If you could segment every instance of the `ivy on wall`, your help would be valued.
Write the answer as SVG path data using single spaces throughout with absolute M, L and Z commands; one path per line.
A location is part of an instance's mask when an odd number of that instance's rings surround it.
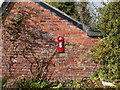
M 14 12 L 18 14 L 12 14 L 11 16 L 11 13 L 7 16 L 3 23 L 3 28 L 4 26 L 5 30 L 3 30 L 4 48 L 4 52 L 6 59 L 7 60 L 3 60 L 3 63 L 5 63 L 7 70 L 8 71 L 10 75 L 8 76 L 13 77 L 14 77 L 14 64 L 19 65 L 22 60 L 26 63 L 28 63 L 29 70 L 30 72 L 34 77 L 35 78 L 39 79 L 39 81 L 46 79 L 47 79 L 48 71 L 48 65 L 50 64 L 51 60 L 55 54 L 56 49 L 54 48 L 55 46 L 55 41 L 54 39 L 48 32 L 42 31 L 40 27 L 34 27 L 34 25 L 30 25 L 28 21 L 30 21 L 33 14 L 32 11 L 27 11 L 27 9 L 24 10 L 17 7 L 16 11 Z M 15 60 L 20 56 L 23 58 L 19 61 Z M 50 53 L 46 53 L 51 49 L 54 50 Z M 44 52 L 37 53 L 37 51 L 35 50 L 41 51 L 43 50 Z M 44 48 L 45 46 L 49 45 L 49 48 Z M 48 57 L 44 57 L 45 53 Z M 34 20 L 33 22 L 35 23 Z

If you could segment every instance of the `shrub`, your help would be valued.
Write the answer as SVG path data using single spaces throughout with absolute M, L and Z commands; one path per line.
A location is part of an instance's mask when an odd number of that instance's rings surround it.
M 103 8 L 99 8 L 98 12 L 100 13 L 99 18 L 98 16 L 98 21 L 97 30 L 101 31 L 103 35 L 103 37 L 100 41 L 100 42 L 95 48 L 91 50 L 92 54 L 91 55 L 94 60 L 99 60 L 100 62 L 100 66 L 97 72 L 98 72 L 97 74 L 98 78 L 102 78 L 108 81 L 116 81 L 120 79 L 120 2 L 111 2 L 107 4 L 106 5 L 105 3 Z
M 89 78 L 85 78 L 81 79 L 77 80 L 79 79 L 75 80 L 71 80 L 59 81 L 44 81 L 34 80 L 30 80 L 23 78 L 21 79 L 19 79 L 14 82 L 13 88 L 24 88 L 22 89 L 27 88 L 35 88 L 50 89 L 61 89 L 59 90 L 63 89 L 64 90 L 65 88 L 70 89 L 80 89 L 91 88 L 95 88 L 102 87 L 100 81 L 98 80 L 96 81 Z

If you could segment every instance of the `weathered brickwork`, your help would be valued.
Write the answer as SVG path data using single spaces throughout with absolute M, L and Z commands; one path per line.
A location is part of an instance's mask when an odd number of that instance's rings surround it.
M 96 67 L 97 65 L 93 62 L 89 60 L 90 58 L 88 54 L 91 48 L 97 43 L 98 43 L 98 39 L 96 38 L 88 37 L 86 33 L 74 25 L 58 16 L 46 9 L 40 6 L 39 6 L 33 2 L 20 3 L 19 2 L 15 3 L 7 18 L 7 23 L 11 23 L 10 19 L 8 18 L 16 19 L 19 15 L 23 14 L 21 15 L 27 16 L 27 18 L 23 20 L 21 28 L 19 32 L 18 36 L 15 37 L 10 35 L 14 35 L 14 31 L 10 34 L 9 35 L 10 32 L 6 30 L 3 31 L 3 38 L 4 42 L 3 49 L 2 67 L 3 77 L 6 76 L 18 77 L 20 76 L 31 75 L 31 76 L 36 73 L 37 61 L 42 62 L 43 59 L 46 62 L 50 61 L 49 62 L 47 69 L 48 70 L 44 72 L 48 72 L 47 77 L 49 78 L 53 78 L 56 80 L 74 79 L 77 78 L 87 77 L 91 76 L 92 72 Z M 56 50 L 56 40 L 58 36 L 63 36 L 65 39 L 65 53 L 57 53 Z M 32 34 L 32 36 L 25 33 L 27 33 L 25 30 L 29 30 Z M 46 64 L 38 64 L 46 68 Z M 23 12 L 18 12 L 21 11 Z
M 2 48 L 3 44 L 2 35 L 2 30 L 3 30 L 2 26 L 1 13 L 0 16 L 0 90 L 1 90 L 2 84 Z

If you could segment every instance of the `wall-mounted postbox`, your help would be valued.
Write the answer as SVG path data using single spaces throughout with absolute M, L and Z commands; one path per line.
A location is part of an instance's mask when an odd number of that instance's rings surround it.
M 60 35 L 57 39 L 57 52 L 62 53 L 65 51 L 64 46 L 64 38 L 61 36 Z

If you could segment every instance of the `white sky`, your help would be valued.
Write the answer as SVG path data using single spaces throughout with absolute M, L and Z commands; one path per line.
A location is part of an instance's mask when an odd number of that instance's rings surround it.
M 5 0 L 0 0 L 0 8 L 1 6 L 4 1 Z

